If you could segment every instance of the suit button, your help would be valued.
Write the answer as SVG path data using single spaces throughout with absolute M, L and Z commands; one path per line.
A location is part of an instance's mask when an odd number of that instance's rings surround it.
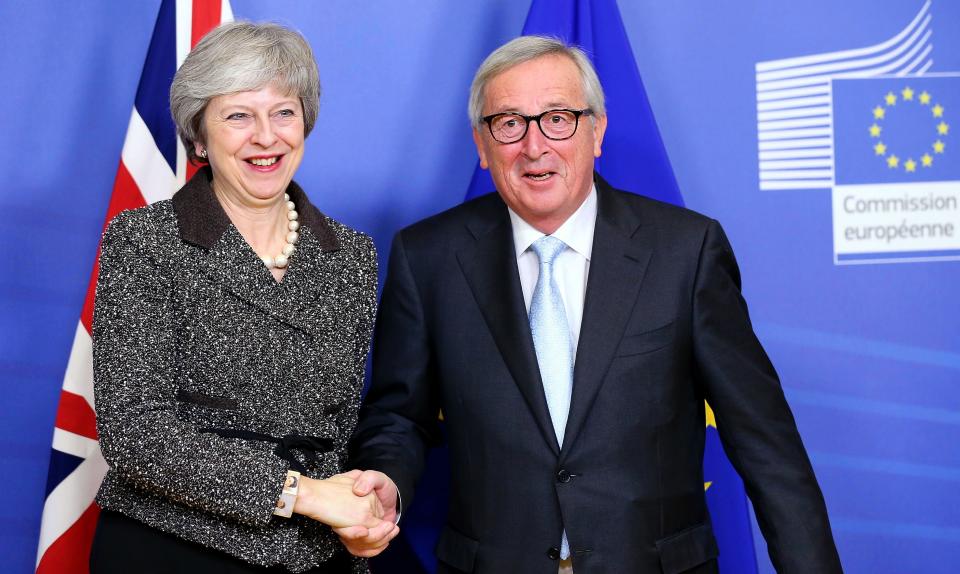
M 547 557 L 551 560 L 558 560 L 560 557 L 560 550 L 555 547 L 551 547 L 547 552 Z
M 561 469 L 557 474 L 557 482 L 562 483 L 567 483 L 571 480 L 572 476 L 570 472 L 565 469 Z

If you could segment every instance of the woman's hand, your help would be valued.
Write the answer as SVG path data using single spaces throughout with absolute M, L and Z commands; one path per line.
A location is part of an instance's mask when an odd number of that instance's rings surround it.
M 356 495 L 361 495 L 373 493 L 378 497 L 385 512 L 382 523 L 378 526 L 373 528 L 367 528 L 360 526 L 355 526 L 344 528 L 334 528 L 334 532 L 340 537 L 341 541 L 350 553 L 356 556 L 369 558 L 380 554 L 399 533 L 399 528 L 395 523 L 397 518 L 398 494 L 396 486 L 388 476 L 380 472 L 353 470 L 344 475 L 355 480 L 353 491 Z
M 303 476 L 300 483 L 299 490 L 294 508 L 294 512 L 304 515 L 335 528 L 358 526 L 373 528 L 381 524 L 384 513 L 383 508 L 375 494 L 371 493 L 364 496 L 355 496 L 353 489 L 355 478 L 344 474 L 339 474 L 323 480 L 313 479 Z

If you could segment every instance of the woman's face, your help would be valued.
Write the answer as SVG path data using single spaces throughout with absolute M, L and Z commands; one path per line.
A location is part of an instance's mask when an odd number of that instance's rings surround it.
M 218 96 L 209 102 L 204 115 L 207 157 L 213 171 L 214 184 L 219 192 L 230 194 L 232 200 L 254 207 L 274 202 L 284 193 L 302 159 L 304 142 L 304 123 L 302 106 L 298 97 L 281 93 L 271 84 L 260 89 Z M 198 154 L 204 146 L 197 144 Z

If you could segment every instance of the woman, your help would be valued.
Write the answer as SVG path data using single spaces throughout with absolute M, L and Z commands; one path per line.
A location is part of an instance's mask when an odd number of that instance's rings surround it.
M 375 496 L 357 497 L 352 494 L 353 475 L 339 474 L 355 422 L 375 308 L 377 265 L 372 240 L 319 213 L 292 178 L 302 159 L 304 140 L 314 126 L 319 106 L 319 79 L 312 53 L 302 35 L 277 25 L 236 22 L 212 30 L 187 57 L 170 88 L 171 111 L 190 158 L 205 165 L 172 199 L 117 215 L 103 236 L 93 329 L 95 388 L 101 450 L 110 467 L 96 500 L 103 507 L 91 556 L 92 572 L 365 572 L 364 561 L 350 558 L 330 528 L 360 526 L 395 537 L 398 527 L 385 520 Z

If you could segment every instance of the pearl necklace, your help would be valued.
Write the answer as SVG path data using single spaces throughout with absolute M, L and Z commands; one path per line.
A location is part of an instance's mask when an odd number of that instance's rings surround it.
M 295 250 L 295 245 L 299 237 L 298 231 L 299 227 L 298 214 L 295 208 L 295 204 L 290 199 L 289 195 L 285 193 L 284 197 L 286 201 L 287 208 L 288 232 L 285 238 L 286 243 L 283 248 L 281 253 L 274 257 L 262 257 L 261 260 L 268 269 L 282 269 L 287 267 L 289 263 L 289 259 Z

